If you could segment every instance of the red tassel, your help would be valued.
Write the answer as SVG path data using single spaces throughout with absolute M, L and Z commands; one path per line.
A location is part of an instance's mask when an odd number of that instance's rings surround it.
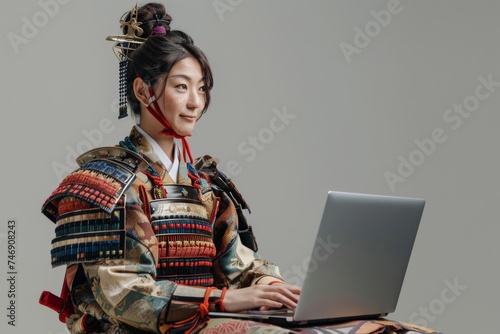
M 139 195 L 143 203 L 143 208 L 144 212 L 148 218 L 149 221 L 150 219 L 150 212 L 149 203 L 146 191 L 144 186 L 140 184 L 139 189 Z
M 227 289 L 225 286 L 222 290 L 222 292 L 220 298 L 216 301 L 216 305 L 221 312 L 225 312 L 225 308 L 223 302 L 224 296 L 225 298 L 225 294 L 227 290 Z
M 167 198 L 167 193 L 165 187 L 163 186 L 163 182 L 161 178 L 148 172 L 147 170 L 141 171 L 150 178 L 153 183 L 155 188 L 161 192 L 161 198 Z
M 206 290 L 203 302 L 199 305 L 198 313 L 191 317 L 182 321 L 175 323 L 174 328 L 179 328 L 188 323 L 193 322 L 191 327 L 184 332 L 188 334 L 196 332 L 200 329 L 205 326 L 208 320 L 207 315 L 209 311 L 209 300 L 211 291 L 218 289 L 215 287 L 207 287 Z
M 39 299 L 39 303 L 50 308 L 59 313 L 59 320 L 64 323 L 66 323 L 66 318 L 70 317 L 74 312 L 74 308 L 72 303 L 70 299 L 70 292 L 68 286 L 64 280 L 60 298 L 51 293 L 47 291 L 43 291 Z

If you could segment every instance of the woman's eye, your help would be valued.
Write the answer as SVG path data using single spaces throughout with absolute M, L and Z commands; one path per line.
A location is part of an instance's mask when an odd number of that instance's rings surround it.
M 185 84 L 179 84 L 181 85 L 177 85 L 176 87 L 182 89 L 187 89 L 187 85 Z
M 199 90 L 202 92 L 206 92 L 207 89 L 206 86 L 202 86 L 202 88 L 201 86 Z

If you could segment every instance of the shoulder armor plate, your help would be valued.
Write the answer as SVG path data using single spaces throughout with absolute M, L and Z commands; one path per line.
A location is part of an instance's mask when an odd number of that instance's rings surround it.
M 81 155 L 76 159 L 77 163 L 81 166 L 85 164 L 90 161 L 94 160 L 98 158 L 110 160 L 122 165 L 131 170 L 134 174 L 148 167 L 148 162 L 138 154 L 130 150 L 117 146 L 113 147 L 104 147 L 96 148 L 86 152 Z
M 103 260 L 124 258 L 125 249 L 125 210 L 124 205 L 116 208 L 110 213 L 105 213 L 99 208 L 87 209 L 70 212 L 61 215 L 57 218 L 56 237 L 52 240 L 51 259 L 51 263 L 53 267 L 68 264 L 99 261 Z
M 89 203 L 101 209 L 107 213 L 111 213 L 128 187 L 132 184 L 135 179 L 135 174 L 147 168 L 148 164 L 140 155 L 132 151 L 119 147 L 102 147 L 88 151 L 77 158 L 77 162 L 80 166 L 80 168 L 71 173 L 63 180 L 59 186 L 49 197 L 42 206 L 42 213 L 55 223 L 59 215 L 58 210 L 58 205 L 61 198 L 66 197 L 72 197 L 80 199 Z

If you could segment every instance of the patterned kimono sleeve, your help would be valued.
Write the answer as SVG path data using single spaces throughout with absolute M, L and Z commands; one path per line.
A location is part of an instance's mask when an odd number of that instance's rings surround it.
M 169 281 L 156 281 L 151 274 L 152 264 L 152 257 L 142 254 L 142 263 L 135 263 L 129 259 L 118 264 L 108 260 L 103 263 L 89 264 L 83 264 L 85 272 L 91 284 L 92 291 L 97 302 L 107 314 L 112 322 L 117 321 L 138 329 L 159 333 L 163 333 L 168 329 L 184 326 L 192 327 L 199 320 L 200 308 L 208 294 L 208 310 L 216 310 L 215 303 L 220 297 L 222 291 L 203 288 L 181 286 Z M 134 243 L 130 241 L 126 243 Z
M 216 285 L 220 287 L 239 288 L 245 287 L 256 284 L 267 284 L 273 281 L 284 281 L 279 272 L 279 268 L 274 264 L 264 259 L 254 251 L 244 246 L 239 237 L 237 229 L 238 223 L 238 218 L 235 206 L 229 197 L 224 191 L 216 193 L 220 200 L 219 209 L 213 231 L 217 254 L 214 260 L 214 272 Z

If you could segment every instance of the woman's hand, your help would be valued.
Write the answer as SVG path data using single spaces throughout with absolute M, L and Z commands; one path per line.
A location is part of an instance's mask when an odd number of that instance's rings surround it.
M 223 301 L 225 310 L 228 312 L 236 312 L 258 308 L 262 310 L 267 310 L 285 307 L 294 310 L 297 304 L 301 290 L 300 288 L 294 285 L 284 284 L 274 284 L 270 285 L 254 285 L 249 287 L 238 289 L 229 289 L 227 290 Z

